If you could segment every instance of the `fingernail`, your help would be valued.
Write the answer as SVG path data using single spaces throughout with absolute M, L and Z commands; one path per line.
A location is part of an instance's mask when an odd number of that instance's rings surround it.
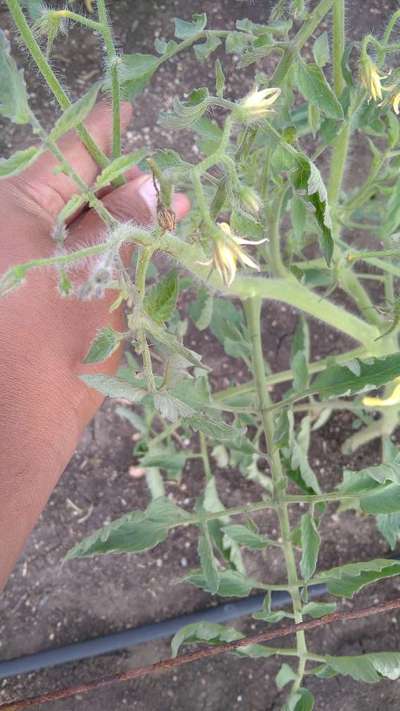
M 152 178 L 148 176 L 142 176 L 136 179 L 137 181 L 141 181 L 138 188 L 138 193 L 145 203 L 153 216 L 156 217 L 157 211 L 157 194 L 153 182 Z

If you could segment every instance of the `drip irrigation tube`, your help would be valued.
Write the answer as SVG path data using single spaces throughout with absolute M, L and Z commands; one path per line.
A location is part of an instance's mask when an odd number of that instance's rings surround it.
M 186 625 L 203 621 L 217 623 L 223 623 L 258 611 L 262 606 L 265 595 L 261 594 L 249 597 L 245 599 L 224 604 L 156 623 L 151 623 L 127 630 L 98 637 L 93 639 L 35 653 L 10 660 L 0 661 L 0 678 L 9 677 L 19 674 L 32 672 L 62 664 L 121 650 L 139 645 L 139 644 L 172 636 Z M 291 600 L 290 595 L 284 591 L 273 592 L 271 606 L 275 609 L 289 604 Z M 310 598 L 318 597 L 327 593 L 326 585 L 320 584 L 308 587 L 308 593 Z

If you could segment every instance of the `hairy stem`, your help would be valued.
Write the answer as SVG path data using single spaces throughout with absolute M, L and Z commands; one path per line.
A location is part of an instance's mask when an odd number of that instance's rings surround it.
M 309 38 L 310 38 L 325 16 L 330 10 L 333 4 L 336 0 L 321 0 L 315 8 L 310 14 L 308 19 L 299 30 L 293 41 L 285 51 L 271 79 L 271 86 L 280 85 L 284 79 L 298 53 L 303 47 Z
M 112 34 L 108 19 L 105 0 L 97 0 L 97 7 L 99 20 L 109 63 L 111 76 L 112 102 L 113 125 L 112 130 L 113 137 L 112 142 L 112 154 L 114 159 L 121 155 L 120 105 L 121 101 L 120 93 L 119 74 L 119 66 L 120 60 L 117 54 L 113 40 Z M 120 178 L 118 184 L 123 184 L 124 180 Z
M 253 368 L 261 418 L 263 423 L 273 482 L 273 497 L 279 522 L 282 541 L 282 547 L 286 565 L 288 582 L 291 592 L 295 623 L 302 623 L 302 604 L 299 590 L 296 563 L 291 538 L 290 523 L 287 505 L 285 500 L 286 488 L 286 479 L 283 472 L 279 451 L 274 444 L 274 421 L 269 409 L 271 405 L 271 400 L 266 383 L 265 365 L 262 347 L 260 324 L 261 310 L 261 300 L 256 298 L 245 300 L 244 305 L 252 347 Z M 304 675 L 307 650 L 304 632 L 298 632 L 296 636 L 299 661 L 297 678 L 294 683 L 297 689 Z
M 61 108 L 64 110 L 70 106 L 71 102 L 50 66 L 47 60 L 35 38 L 28 24 L 19 4 L 18 0 L 6 0 L 6 4 L 17 27 L 24 43 L 34 61 Z M 109 160 L 97 145 L 83 124 L 81 124 L 76 129 L 79 136 L 90 154 L 99 166 L 103 168 L 109 164 Z
M 137 258 L 135 282 L 140 308 L 142 308 L 145 291 L 147 270 L 152 256 L 154 252 L 154 246 L 140 248 Z M 152 362 L 150 350 L 147 340 L 145 329 L 140 324 L 137 330 L 137 337 L 140 351 L 143 361 L 143 366 L 144 374 L 148 389 L 151 393 L 156 391 L 156 384 L 152 366 Z

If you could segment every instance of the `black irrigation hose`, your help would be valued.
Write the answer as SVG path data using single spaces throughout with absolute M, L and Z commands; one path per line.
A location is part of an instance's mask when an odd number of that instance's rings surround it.
M 209 608 L 190 614 L 183 615 L 164 621 L 143 625 L 139 627 L 98 637 L 91 640 L 87 640 L 5 661 L 0 661 L 0 678 L 9 677 L 19 674 L 32 672 L 62 664 L 121 650 L 138 645 L 142 643 L 173 636 L 179 630 L 186 625 L 203 621 L 217 623 L 226 622 L 258 611 L 262 606 L 265 595 L 261 594 L 249 597 L 245 599 Z M 272 608 L 276 609 L 289 604 L 291 600 L 289 593 L 285 591 L 272 592 Z M 310 598 L 318 597 L 327 593 L 326 584 L 317 584 L 309 587 L 308 592 Z

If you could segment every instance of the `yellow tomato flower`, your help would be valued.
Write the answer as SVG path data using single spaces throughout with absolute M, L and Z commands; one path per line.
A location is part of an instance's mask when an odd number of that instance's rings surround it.
M 375 397 L 371 397 L 367 396 L 363 398 L 362 403 L 365 407 L 377 408 L 388 407 L 396 405 L 400 405 L 400 377 L 397 377 L 394 381 L 395 385 L 391 394 L 391 395 L 386 398 Z
M 379 74 L 378 68 L 368 55 L 361 59 L 360 66 L 360 77 L 362 83 L 367 90 L 371 98 L 375 101 L 382 100 L 382 93 L 383 89 L 381 81 L 388 76 Z
M 233 282 L 237 271 L 237 262 L 256 270 L 260 271 L 259 265 L 242 249 L 241 245 L 251 245 L 264 243 L 267 239 L 252 241 L 246 240 L 233 234 L 228 223 L 222 222 L 217 225 L 225 234 L 216 239 L 212 258 L 204 262 L 198 262 L 205 266 L 211 266 L 216 269 L 220 276 L 226 286 L 230 286 Z
M 400 91 L 399 91 L 391 97 L 390 102 L 394 111 L 396 115 L 400 115 Z
M 239 110 L 239 115 L 246 120 L 256 120 L 264 117 L 274 111 L 271 107 L 281 94 L 281 89 L 277 87 L 272 87 L 261 90 L 255 89 L 242 99 L 238 106 Z

